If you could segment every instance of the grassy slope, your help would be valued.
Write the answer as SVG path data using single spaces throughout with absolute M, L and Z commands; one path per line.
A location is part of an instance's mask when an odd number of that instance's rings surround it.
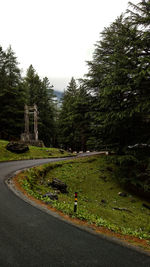
M 59 149 L 53 148 L 42 148 L 31 146 L 29 146 L 29 151 L 25 153 L 19 154 L 13 153 L 9 151 L 6 148 L 6 144 L 7 146 L 8 141 L 0 140 L 0 161 L 7 161 L 16 160 L 29 159 L 44 158 L 59 157 L 63 157 L 71 155 L 65 151 L 64 152 L 63 154 L 61 153 Z
M 90 223 L 94 223 L 98 226 L 105 226 L 114 231 L 125 234 L 129 234 L 143 238 L 150 239 L 150 211 L 142 206 L 143 201 L 139 198 L 127 192 L 127 197 L 122 197 L 118 195 L 119 191 L 124 192 L 123 188 L 116 182 L 113 176 L 113 168 L 115 167 L 107 162 L 107 157 L 103 156 L 94 156 L 96 157 L 85 158 L 73 160 L 61 163 L 55 163 L 28 170 L 24 174 L 21 179 L 23 179 L 21 183 L 28 193 L 37 198 L 47 202 L 50 201 L 51 205 L 69 215 L 89 222 Z M 69 194 L 59 194 L 59 201 L 52 201 L 48 198 L 44 198 L 42 197 L 44 193 L 53 191 L 48 184 L 54 176 L 67 183 Z M 73 213 L 74 201 L 74 192 L 78 191 L 78 210 L 76 214 Z M 122 211 L 116 210 L 114 208 L 124 208 L 130 211 Z

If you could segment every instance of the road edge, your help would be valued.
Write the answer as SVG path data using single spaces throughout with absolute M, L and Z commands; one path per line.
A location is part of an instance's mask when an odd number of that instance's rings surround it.
M 18 170 L 12 173 L 5 178 L 4 182 L 11 191 L 18 197 L 27 203 L 36 208 L 56 218 L 81 230 L 84 231 L 88 232 L 88 233 L 93 235 L 93 234 L 103 239 L 116 244 L 120 245 L 129 249 L 131 249 L 139 253 L 146 254 L 144 255 L 150 256 L 150 252 L 146 251 L 142 248 L 135 246 L 126 242 L 125 241 L 113 236 L 109 236 L 102 233 L 97 232 L 89 226 L 81 225 L 78 224 L 70 220 L 68 220 L 62 216 L 56 211 L 51 210 L 46 207 L 45 205 L 41 205 L 36 202 L 37 201 L 32 200 L 26 195 L 21 192 L 15 185 L 14 181 L 13 183 L 13 178 L 18 174 L 25 170 L 30 169 L 28 168 L 23 168 L 25 169 Z

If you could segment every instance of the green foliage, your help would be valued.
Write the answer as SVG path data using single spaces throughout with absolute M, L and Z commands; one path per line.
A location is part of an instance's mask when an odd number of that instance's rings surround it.
M 46 146 L 50 146 L 54 145 L 54 141 L 56 133 L 55 130 L 55 120 L 54 115 L 55 111 L 54 98 L 53 87 L 50 83 L 47 77 L 43 78 L 43 80 L 42 81 L 31 64 L 29 68 L 28 68 L 26 76 L 24 80 L 24 86 L 26 90 L 27 94 L 27 104 L 30 105 L 36 104 L 38 108 L 39 114 L 39 138 L 43 141 Z
M 89 105 L 89 97 L 86 91 L 83 87 L 78 87 L 74 78 L 72 78 L 64 94 L 64 96 L 62 102 L 62 107 L 60 112 L 59 121 L 59 141 L 60 145 L 66 149 L 72 148 L 71 149 L 72 151 L 76 151 L 75 150 L 79 151 L 81 150 L 86 151 L 86 144 L 90 134 L 90 126 Z
M 91 117 L 93 121 L 91 124 L 95 138 L 101 148 L 101 144 L 113 148 L 116 152 L 121 154 L 126 146 L 138 143 L 145 143 L 149 142 L 150 119 L 149 120 L 150 100 L 149 90 L 150 82 L 150 50 L 149 46 L 150 34 L 149 28 L 150 16 L 149 1 L 143 1 L 138 5 L 131 5 L 137 12 L 129 12 L 128 16 L 122 15 L 101 33 L 101 39 L 97 42 L 92 61 L 88 62 L 89 70 L 87 74 L 87 79 L 83 80 L 84 85 L 88 91 L 92 92 L 91 97 Z
M 26 104 L 30 105 L 37 104 L 39 113 L 39 136 L 44 142 L 46 146 L 50 146 L 54 145 L 56 137 L 55 124 L 55 109 L 53 87 L 46 76 L 42 81 L 34 69 L 32 65 L 28 68 L 26 77 L 23 79 L 21 76 L 21 72 L 18 66 L 17 57 L 10 46 L 5 53 L 0 45 L 0 103 L 1 101 L 0 110 L 0 138 L 9 140 L 13 139 L 20 139 L 20 135 L 24 130 L 24 105 Z M 31 120 L 30 129 L 33 133 L 33 120 Z
M 133 190 L 138 194 L 146 198 L 149 198 L 148 193 L 150 193 L 150 171 L 149 166 L 150 168 L 150 163 L 149 158 L 144 159 L 142 160 L 132 155 L 127 155 L 123 156 L 115 156 L 110 158 L 109 160 L 114 163 L 117 167 L 114 172 L 115 177 L 118 181 L 129 189 Z
M 21 77 L 20 70 L 18 67 L 18 64 L 17 59 L 14 52 L 13 52 L 11 47 L 8 48 L 6 52 L 3 51 L 1 46 L 0 48 L 0 104 L 1 102 L 0 109 L 0 138 L 7 139 L 15 139 L 19 137 L 23 127 L 24 109 L 25 93 L 24 89 L 22 85 L 22 81 Z

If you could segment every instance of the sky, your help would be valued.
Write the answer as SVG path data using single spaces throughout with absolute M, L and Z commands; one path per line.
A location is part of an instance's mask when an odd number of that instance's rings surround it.
M 46 76 L 54 86 L 54 89 L 62 91 L 65 89 L 72 77 L 76 79 L 83 78 L 88 71 L 88 67 L 86 61 L 91 60 L 95 48 L 94 45 L 100 38 L 100 32 L 102 32 L 104 28 L 109 26 L 119 15 L 127 9 L 128 5 L 128 1 L 126 0 L 70 0 L 1 0 L 0 11 L 0 34 L 1 40 L 0 44 L 5 51 L 11 44 L 13 50 L 16 54 L 23 75 L 25 75 L 26 71 L 31 63 L 41 78 Z M 140 1 L 138 0 L 133 0 L 132 2 L 136 4 Z

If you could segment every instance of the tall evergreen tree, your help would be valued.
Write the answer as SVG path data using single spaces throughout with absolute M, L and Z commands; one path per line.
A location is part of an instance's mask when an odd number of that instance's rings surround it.
M 70 81 L 66 91 L 65 91 L 62 103 L 62 107 L 59 120 L 60 120 L 60 132 L 59 130 L 60 138 L 60 144 L 66 149 L 72 148 L 71 149 L 72 151 L 77 150 L 77 151 L 81 150 L 86 151 L 86 146 L 89 135 L 89 130 L 90 128 L 89 123 L 90 123 L 88 110 L 89 108 L 89 100 L 88 95 L 86 91 L 83 87 L 78 87 L 74 78 L 72 77 L 71 81 Z
M 1 46 L 0 47 L 0 91 L 2 95 L 3 89 L 7 86 L 5 85 L 6 83 L 6 74 L 5 67 L 6 55 Z
M 46 77 L 42 79 L 41 87 L 39 88 L 39 92 L 37 104 L 39 108 L 39 116 L 40 118 L 39 131 L 41 138 L 44 142 L 46 146 L 54 146 L 55 144 L 56 134 L 55 123 L 55 114 L 54 95 L 53 87 L 50 83 L 47 77 Z
M 139 77 L 140 73 L 144 71 L 144 67 L 141 63 L 141 54 L 143 50 L 141 47 L 141 32 L 137 30 L 137 25 L 133 25 L 132 21 L 121 16 L 116 21 L 103 31 L 101 40 L 97 43 L 93 58 L 93 61 L 88 63 L 89 67 L 89 72 L 87 75 L 88 78 L 85 82 L 86 86 L 90 88 L 94 94 L 92 95 L 95 99 L 93 108 L 99 111 L 93 115 L 95 118 L 95 122 L 94 126 L 99 134 L 100 141 L 102 140 L 103 144 L 116 146 L 120 151 L 126 146 L 134 143 L 144 141 L 142 134 L 144 132 L 145 126 L 141 117 L 141 95 L 143 94 L 142 87 L 147 78 L 145 72 L 141 80 Z M 144 100 L 146 96 L 144 92 Z
M 76 124 L 75 135 L 75 141 L 77 149 L 78 150 L 82 150 L 80 151 L 86 152 L 87 148 L 89 148 L 89 141 L 88 143 L 91 133 L 91 129 L 90 104 L 90 99 L 91 99 L 89 95 L 85 89 L 84 86 L 80 86 L 77 93 L 76 100 L 74 106 L 74 120 Z
M 0 68 L 0 74 L 2 78 L 0 84 L 0 99 L 1 103 L 0 114 L 0 134 L 1 138 L 8 139 L 10 139 L 19 138 L 23 127 L 23 121 L 24 103 L 25 95 L 24 90 L 22 84 L 22 80 L 19 67 L 18 66 L 17 58 L 11 47 L 9 47 L 5 53 L 1 50 L 0 59 L 1 57 Z
M 77 92 L 77 85 L 75 80 L 72 76 L 72 78 L 67 87 L 67 89 L 64 93 L 63 99 L 62 102 L 62 106 L 60 115 L 59 120 L 60 121 L 59 126 L 60 143 L 65 149 L 69 149 L 70 148 L 73 150 L 75 150 L 74 145 L 74 136 L 75 128 L 73 112 L 73 107 L 75 100 L 75 99 Z
M 130 7 L 133 9 L 129 10 L 128 9 L 129 18 L 131 22 L 133 25 L 137 25 L 140 38 L 139 39 L 139 46 L 137 58 L 138 58 L 138 69 L 136 79 L 136 85 L 138 89 L 137 92 L 137 109 L 140 113 L 141 119 L 143 122 L 144 128 L 142 134 L 141 134 L 143 142 L 150 142 L 149 134 L 150 128 L 150 89 L 149 91 L 150 85 L 150 2 L 149 0 L 145 0 L 140 2 L 136 5 L 130 2 Z
M 27 94 L 27 101 L 28 105 L 32 105 L 36 103 L 36 105 L 39 100 L 39 93 L 41 86 L 41 82 L 40 78 L 36 72 L 32 65 L 31 64 L 27 70 L 26 77 L 24 79 L 24 86 L 26 90 Z
M 46 146 L 52 146 L 54 142 L 55 131 L 54 110 L 53 100 L 54 96 L 53 91 L 53 86 L 51 86 L 49 81 L 47 77 L 45 77 L 42 81 L 39 76 L 36 72 L 32 65 L 30 65 L 27 71 L 27 74 L 24 80 L 24 86 L 26 90 L 27 94 L 27 104 L 30 105 L 36 104 L 38 108 L 39 114 L 39 138 L 43 141 Z

